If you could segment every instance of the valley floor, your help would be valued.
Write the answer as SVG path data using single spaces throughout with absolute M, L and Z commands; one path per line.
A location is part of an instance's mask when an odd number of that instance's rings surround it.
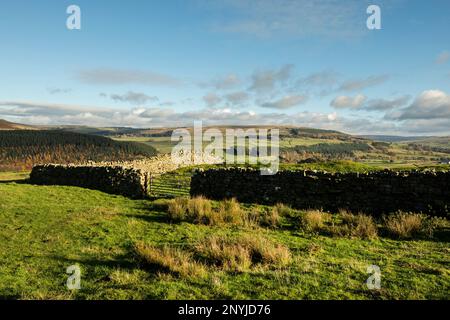
M 363 240 L 301 234 L 294 229 L 249 229 L 242 227 L 225 227 L 197 225 L 186 223 L 170 223 L 165 212 L 152 202 L 146 200 L 138 201 L 74 187 L 38 186 L 0 181 L 0 298 L 13 299 L 448 299 L 450 288 L 450 247 L 448 241 L 398 241 L 385 238 L 374 240 Z M 137 260 L 132 247 L 137 241 L 157 246 L 165 244 L 182 247 L 188 247 L 202 241 L 205 236 L 213 234 L 223 235 L 254 234 L 256 232 L 287 246 L 293 254 L 292 264 L 282 269 L 254 269 L 244 272 L 211 271 L 204 278 L 186 277 L 145 267 Z M 367 267 L 375 264 L 381 268 L 381 290 L 369 290 L 366 285 Z M 81 290 L 67 290 L 66 283 L 69 276 L 65 270 L 72 265 L 79 265 L 81 269 Z

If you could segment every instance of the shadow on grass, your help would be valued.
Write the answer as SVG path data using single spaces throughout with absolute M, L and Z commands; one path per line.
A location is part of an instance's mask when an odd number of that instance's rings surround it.
M 21 184 L 31 184 L 29 179 L 14 179 L 10 180 L 0 180 L 0 184 L 8 184 L 12 183 Z
M 94 258 L 78 259 L 68 258 L 63 256 L 57 255 L 51 255 L 47 256 L 47 258 L 63 262 L 68 265 L 74 265 L 78 264 L 82 267 L 97 267 L 118 268 L 127 270 L 131 270 L 136 269 L 136 261 L 134 261 L 133 256 L 134 255 L 126 254 L 114 257 L 114 259 L 104 259 Z
M 16 294 L 0 294 L 0 301 L 7 300 L 18 300 L 22 298 L 20 295 Z
M 137 203 L 134 207 L 137 211 L 145 213 L 135 214 L 123 214 L 123 216 L 130 218 L 134 218 L 142 220 L 146 222 L 170 223 L 172 223 L 168 217 L 167 212 L 167 205 L 164 201 L 160 202 L 150 202 L 146 200 L 142 202 Z
M 133 218 L 145 221 L 150 223 L 153 222 L 162 223 L 166 223 L 170 224 L 171 223 L 166 214 L 162 213 L 156 213 L 152 211 L 151 214 L 124 214 L 122 215 L 128 218 Z
M 447 228 L 440 228 L 434 231 L 432 237 L 421 234 L 412 235 L 411 237 L 404 238 L 392 235 L 386 228 L 379 228 L 379 237 L 399 241 L 417 241 L 419 240 L 424 241 L 428 241 L 446 243 L 450 243 L 450 228 L 446 227 Z

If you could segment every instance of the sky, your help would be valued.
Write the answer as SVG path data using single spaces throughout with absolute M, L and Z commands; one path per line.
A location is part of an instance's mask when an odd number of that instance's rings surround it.
M 126 1 L 104 0 L 17 0 L 11 1 L 1 0 L 0 8 L 0 118 L 19 123 L 46 125 L 120 126 L 153 128 L 166 126 L 175 127 L 193 125 L 194 121 L 202 121 L 206 125 L 290 125 L 337 130 L 352 134 L 415 135 L 450 135 L 450 0 L 393 0 L 387 1 L 345 0 L 130 0 Z M 366 21 L 370 15 L 366 11 L 369 5 L 378 5 L 381 11 L 381 30 L 368 30 Z M 65 24 L 70 15 L 66 11 L 70 5 L 77 5 L 81 12 L 81 30 L 69 30 Z

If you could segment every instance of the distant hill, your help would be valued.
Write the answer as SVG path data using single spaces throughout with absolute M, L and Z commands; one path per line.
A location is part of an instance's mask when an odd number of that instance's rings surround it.
M 111 136 L 119 134 L 125 134 L 139 132 L 142 130 L 128 127 L 95 127 L 83 126 L 67 125 L 65 126 L 51 126 L 42 129 L 53 130 L 59 130 L 84 134 L 88 134 L 104 136 Z
M 80 163 L 88 161 L 120 161 L 152 156 L 156 154 L 156 150 L 151 146 L 135 142 L 123 142 L 115 141 L 105 137 L 68 132 L 57 130 L 6 130 L 0 132 L 0 170 L 18 170 L 31 168 L 33 165 L 43 163 Z
M 54 126 L 40 127 L 41 129 L 54 130 L 60 130 L 70 132 L 103 136 L 114 138 L 124 138 L 129 137 L 140 138 L 171 137 L 173 130 L 178 129 L 186 129 L 192 133 L 194 127 L 176 127 L 143 128 L 121 127 L 94 127 L 71 125 L 65 125 L 63 126 Z M 219 125 L 215 126 L 203 126 L 204 131 L 210 128 L 214 128 L 219 130 L 224 134 L 227 129 L 242 129 L 246 130 L 251 128 L 260 129 L 270 129 L 274 128 L 279 129 L 281 139 L 292 138 L 309 138 L 331 140 L 339 140 L 349 142 L 359 142 L 371 139 L 368 138 L 356 136 L 333 130 L 318 129 L 314 128 L 291 126 L 265 125 Z
M 0 120 L 0 130 L 35 130 L 36 128 L 31 126 L 14 123 L 1 119 Z
M 371 140 L 375 141 L 384 142 L 405 142 L 418 140 L 423 139 L 428 137 L 414 136 L 403 136 L 383 135 L 361 135 L 360 137 Z
M 288 126 L 255 125 L 255 126 L 203 126 L 204 131 L 208 129 L 213 128 L 220 130 L 224 134 L 227 129 L 241 129 L 246 130 L 251 128 L 260 129 L 273 129 L 271 128 L 279 129 L 281 139 L 286 138 L 307 138 L 330 139 L 336 139 L 344 141 L 365 140 L 364 138 L 354 136 L 337 131 L 302 127 Z M 167 127 L 165 128 L 145 128 L 141 129 L 133 128 L 98 128 L 96 134 L 111 136 L 149 137 L 170 137 L 174 128 Z M 184 127 L 176 129 L 187 129 L 192 135 L 193 127 Z M 72 130 L 74 129 L 64 128 L 67 130 Z
M 425 145 L 433 147 L 443 147 L 449 149 L 450 149 L 450 136 L 446 136 L 448 137 L 417 137 L 412 141 L 410 142 L 417 144 Z

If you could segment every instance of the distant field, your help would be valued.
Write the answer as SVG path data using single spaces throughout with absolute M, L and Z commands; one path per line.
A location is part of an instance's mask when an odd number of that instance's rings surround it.
M 171 141 L 171 137 L 117 137 L 113 137 L 114 140 L 119 141 L 139 142 L 151 146 L 157 150 L 159 154 L 160 153 L 166 154 L 167 153 L 171 153 L 172 149 L 176 144 L 176 141 L 175 143 Z
M 5 181 L 23 180 L 29 178 L 29 171 L 24 171 L 22 172 L 0 172 L 0 182 Z
M 8 299 L 448 299 L 450 284 L 448 243 L 435 240 L 394 240 L 384 237 L 374 240 L 351 239 L 303 233 L 286 221 L 280 229 L 199 225 L 185 222 L 171 223 L 160 203 L 143 200 L 136 201 L 95 191 L 71 187 L 50 187 L 0 182 L 0 262 L 0 297 Z M 228 237 L 261 236 L 287 247 L 292 255 L 292 261 L 285 267 L 257 267 L 241 272 L 225 271 L 213 268 L 202 277 L 189 277 L 142 264 L 132 249 L 137 242 L 158 247 L 168 245 L 185 250 L 196 246 L 210 235 Z M 77 264 L 81 269 L 81 290 L 70 291 L 65 286 L 68 276 L 66 268 Z M 381 290 L 369 290 L 364 283 L 368 277 L 367 267 L 374 264 L 381 268 Z
M 310 138 L 304 137 L 306 138 L 285 138 L 281 139 L 280 143 L 280 147 L 286 147 L 305 146 L 309 146 L 324 143 L 334 144 L 343 143 L 344 141 L 336 139 L 328 139 Z
M 172 142 L 170 137 L 115 137 L 111 137 L 115 140 L 120 141 L 141 142 L 152 146 L 156 148 L 159 152 L 164 153 L 170 153 L 172 149 L 178 142 Z M 284 138 L 280 140 L 280 147 L 288 147 L 292 146 L 301 145 L 307 146 L 322 143 L 342 143 L 343 141 L 335 139 L 326 139 L 310 138 L 304 137 L 306 138 Z M 205 145 L 209 144 L 206 141 Z

